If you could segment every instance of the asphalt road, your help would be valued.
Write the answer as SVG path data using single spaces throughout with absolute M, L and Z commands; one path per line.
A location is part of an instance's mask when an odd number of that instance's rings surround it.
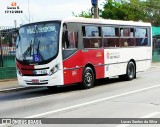
M 20 91 L 2 92 L 0 94 L 0 118 L 160 118 L 160 75 L 160 67 L 154 67 L 146 71 L 138 73 L 136 79 L 131 81 L 122 81 L 117 78 L 113 78 L 108 80 L 102 80 L 98 81 L 94 88 L 85 90 L 78 86 L 74 86 L 59 88 L 55 91 L 55 90 L 52 91 L 45 88 L 28 89 Z M 147 126 L 145 125 L 111 124 L 110 125 L 104 124 L 93 124 L 91 125 L 86 125 L 86 127 L 94 126 L 105 127 L 135 127 Z M 63 126 L 67 127 L 84 126 L 84 125 L 53 125 L 59 127 Z M 147 125 L 149 127 L 158 127 L 159 125 L 153 124 L 155 125 Z M 52 125 L 45 125 L 48 126 L 54 126 Z

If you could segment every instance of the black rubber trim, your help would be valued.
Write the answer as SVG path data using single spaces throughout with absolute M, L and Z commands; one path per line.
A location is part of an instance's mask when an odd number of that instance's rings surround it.
M 130 61 L 126 61 L 124 62 L 113 63 L 107 64 L 103 64 L 106 65 L 110 65 L 117 64 L 128 63 Z M 152 60 L 150 59 L 144 59 L 142 60 L 137 60 L 134 62 L 146 61 Z
M 28 85 L 45 85 L 49 83 L 47 83 L 25 83 Z
M 47 76 L 49 74 L 36 74 L 38 75 L 32 74 L 23 74 L 23 76 Z
M 63 60 L 65 60 L 69 58 L 71 56 L 77 52 L 77 49 L 73 50 L 75 49 L 71 50 L 63 50 L 62 52 Z
M 40 70 L 49 69 L 49 67 L 45 67 L 47 68 L 42 68 L 34 69 L 30 69 L 22 68 L 22 70 Z
M 64 71 L 69 70 L 73 70 L 77 69 L 84 68 L 82 65 L 81 67 L 69 68 L 64 69 Z
M 114 63 L 106 64 L 102 64 L 98 65 L 100 64 L 94 65 L 92 66 L 96 67 L 99 66 L 112 65 L 117 64 L 128 63 L 130 61 L 127 61 L 123 62 Z M 83 68 L 85 67 L 83 66 L 80 67 L 70 68 L 63 69 L 66 70 L 73 70 Z M 148 61 L 152 59 L 145 59 L 143 60 L 137 60 L 136 62 L 144 61 Z

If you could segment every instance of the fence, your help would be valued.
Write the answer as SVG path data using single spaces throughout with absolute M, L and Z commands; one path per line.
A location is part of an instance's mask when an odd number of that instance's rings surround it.
M 160 62 L 160 35 L 156 35 L 158 36 L 154 36 L 153 39 L 153 50 L 152 61 L 155 62 Z
M 14 30 L 15 32 L 15 28 L 9 27 L 0 27 L 0 79 L 3 79 L 16 78 L 16 74 L 15 57 L 15 39 L 13 33 Z
M 15 57 L 15 52 L 16 54 L 15 47 L 15 40 L 16 38 L 15 31 L 19 30 L 12 27 L 4 27 L 0 26 L 0 79 L 3 79 L 16 78 L 16 74 Z M 153 54 L 152 61 L 155 62 L 160 62 L 160 27 L 152 27 L 152 31 L 154 36 L 153 39 Z

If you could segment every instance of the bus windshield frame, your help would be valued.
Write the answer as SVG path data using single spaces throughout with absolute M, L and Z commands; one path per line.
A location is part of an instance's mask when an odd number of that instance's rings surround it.
M 48 21 L 44 22 L 41 22 L 33 23 L 21 26 L 19 30 L 19 36 L 17 37 L 16 50 L 16 60 L 24 64 L 36 64 L 41 65 L 39 64 L 44 64 L 48 63 L 57 57 L 59 50 L 59 39 L 61 23 L 60 21 Z

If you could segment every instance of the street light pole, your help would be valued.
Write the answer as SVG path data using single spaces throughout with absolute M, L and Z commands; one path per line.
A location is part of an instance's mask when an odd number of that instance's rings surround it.
M 29 0 L 28 1 L 28 20 L 30 24 L 30 10 L 29 3 L 30 5 Z

